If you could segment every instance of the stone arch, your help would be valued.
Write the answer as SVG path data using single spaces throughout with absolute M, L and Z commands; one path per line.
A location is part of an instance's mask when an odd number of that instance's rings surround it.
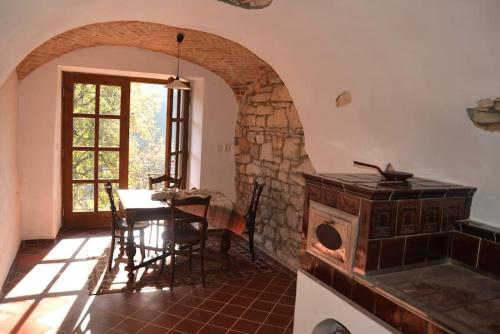
M 131 46 L 164 53 L 173 56 L 177 55 L 176 34 L 181 31 L 187 35 L 182 47 L 182 58 L 205 68 L 220 76 L 232 89 L 239 104 L 239 113 L 235 131 L 236 201 L 242 211 L 246 208 L 253 186 L 253 180 L 257 180 L 266 184 L 261 199 L 261 204 L 257 219 L 256 242 L 292 268 L 297 266 L 300 246 L 305 183 L 301 172 L 313 170 L 305 149 L 304 134 L 300 120 L 288 90 L 279 76 L 271 66 L 240 44 L 210 33 L 153 23 L 134 21 L 114 21 L 87 25 L 64 32 L 48 40 L 29 53 L 17 66 L 18 79 L 21 80 L 42 65 L 58 57 L 75 50 L 94 46 Z
M 237 43 L 213 34 L 154 23 L 135 21 L 113 21 L 82 26 L 62 33 L 48 40 L 36 48 L 25 57 L 17 67 L 17 73 L 20 80 L 42 65 L 58 57 L 75 50 L 88 47 L 103 46 L 131 46 L 164 53 L 173 56 L 177 56 L 176 34 L 181 31 L 187 35 L 182 47 L 182 58 L 206 68 L 223 78 L 235 93 L 239 93 L 241 87 L 253 81 L 261 75 L 273 70 L 270 66 L 246 48 Z

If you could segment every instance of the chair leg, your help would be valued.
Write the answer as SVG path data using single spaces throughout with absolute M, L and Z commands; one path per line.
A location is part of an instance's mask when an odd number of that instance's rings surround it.
M 175 266 L 175 242 L 172 241 L 170 245 L 171 263 L 170 262 L 171 270 L 171 275 L 170 288 L 173 289 L 174 285 Z
M 110 250 L 108 262 L 108 270 L 110 271 L 112 268 L 113 257 L 115 245 L 115 231 L 112 231 L 111 247 Z
M 145 258 L 145 247 L 144 234 L 144 230 L 140 230 L 140 249 L 142 260 L 142 262 Z
M 155 245 L 157 249 L 159 245 L 160 229 L 160 221 L 156 221 L 157 225 L 156 223 L 156 241 Z
M 120 256 L 124 256 L 123 255 L 125 252 L 125 232 L 121 231 L 120 241 L 119 242 L 120 246 L 119 250 L 120 252 Z
M 162 252 L 162 258 L 160 264 L 160 268 L 159 273 L 161 274 L 163 271 L 165 266 L 166 258 L 165 254 L 166 254 L 167 241 L 165 240 L 163 241 Z
M 205 277 L 204 260 L 204 251 L 205 243 L 203 239 L 200 245 L 200 265 L 201 271 L 202 281 L 203 287 L 205 284 Z
M 191 245 L 189 245 L 189 252 L 188 265 L 189 271 L 192 271 L 192 252 L 193 246 Z
M 149 231 L 148 245 L 151 245 L 151 241 L 153 229 L 154 224 L 153 221 L 148 229 Z M 148 254 L 150 254 L 149 251 Z
M 252 221 L 248 224 L 247 231 L 248 229 L 249 244 L 249 248 L 251 256 L 252 261 L 254 261 L 255 256 L 254 255 L 254 230 L 255 228 L 254 223 L 256 222 Z

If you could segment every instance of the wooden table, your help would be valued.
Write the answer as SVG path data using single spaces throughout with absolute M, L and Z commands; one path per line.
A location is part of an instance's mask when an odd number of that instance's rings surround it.
M 128 224 L 128 229 L 125 252 L 127 256 L 127 267 L 129 283 L 135 280 L 134 270 L 144 267 L 157 261 L 166 256 L 170 255 L 168 252 L 164 255 L 161 254 L 148 260 L 136 265 L 134 261 L 136 250 L 133 233 L 133 226 L 136 221 L 161 220 L 167 217 L 171 214 L 171 209 L 168 202 L 152 200 L 151 195 L 155 192 L 152 190 L 141 190 L 119 189 L 117 191 L 120 202 L 120 207 Z M 230 239 L 231 233 L 228 229 L 224 229 L 221 240 L 221 252 L 226 256 L 230 246 Z

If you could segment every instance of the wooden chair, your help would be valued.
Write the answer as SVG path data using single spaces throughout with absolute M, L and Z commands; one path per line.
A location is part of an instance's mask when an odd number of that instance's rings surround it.
M 171 270 L 171 276 L 170 287 L 173 288 L 174 284 L 175 270 L 176 246 L 189 248 L 189 260 L 188 264 L 190 272 L 192 269 L 192 255 L 193 251 L 199 251 L 202 282 L 205 285 L 204 254 L 205 243 L 207 236 L 207 229 L 208 225 L 206 218 L 211 197 L 190 196 L 183 199 L 172 198 L 171 203 L 171 215 L 165 219 L 165 230 L 162 235 L 163 239 L 163 245 L 162 250 L 163 256 L 160 268 L 160 274 L 165 266 L 165 257 L 168 246 L 171 258 L 170 264 Z M 202 207 L 203 215 L 195 215 L 182 211 L 182 207 L 187 206 L 192 206 L 194 205 Z M 192 249 L 196 244 L 200 244 L 198 249 Z M 198 225 L 197 228 L 192 225 Z
M 155 177 L 151 175 L 148 176 L 149 185 L 149 189 L 152 190 L 154 189 L 154 185 L 163 182 L 165 183 L 166 187 L 171 188 L 169 187 L 173 186 L 173 188 L 181 188 L 182 184 L 182 180 L 181 179 L 177 179 L 167 175 L 163 175 L 158 177 Z
M 151 174 L 152 175 L 148 175 L 149 189 L 154 190 L 156 185 L 164 182 L 165 186 L 169 188 L 171 187 L 176 188 L 181 188 L 182 184 L 182 180 L 174 178 L 168 175 L 155 176 Z M 163 222 L 158 220 L 151 221 L 151 226 L 155 227 L 156 233 L 155 249 L 159 249 L 160 228 L 163 226 Z M 149 234 L 148 244 L 151 245 L 151 240 L 153 233 L 153 227 Z
M 259 200 L 265 184 L 259 184 L 258 182 L 254 182 L 254 186 L 250 204 L 247 213 L 244 215 L 246 228 L 246 232 L 248 233 L 249 245 L 252 260 L 253 262 L 255 257 L 254 252 L 254 241 L 255 221 L 259 203 Z
M 127 223 L 125 219 L 119 216 L 117 209 L 115 205 L 113 191 L 112 187 L 111 182 L 105 182 L 105 190 L 108 196 L 112 214 L 111 235 L 112 238 L 108 264 L 108 270 L 112 270 L 112 264 L 116 238 L 119 238 L 120 242 L 120 254 L 122 254 L 124 250 L 125 235 L 128 229 Z M 144 230 L 150 226 L 149 222 L 145 221 L 138 221 L 134 223 L 134 231 L 139 231 L 140 245 L 139 247 L 140 249 L 142 259 L 146 258 L 145 257 Z

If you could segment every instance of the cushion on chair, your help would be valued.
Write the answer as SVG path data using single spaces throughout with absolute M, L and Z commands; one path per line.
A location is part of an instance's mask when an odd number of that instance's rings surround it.
M 135 230 L 139 230 L 144 229 L 150 226 L 150 223 L 147 221 L 136 221 L 134 224 L 133 229 Z M 128 225 L 125 219 L 118 219 L 117 224 L 118 226 L 116 227 L 123 230 L 127 230 L 128 229 Z

